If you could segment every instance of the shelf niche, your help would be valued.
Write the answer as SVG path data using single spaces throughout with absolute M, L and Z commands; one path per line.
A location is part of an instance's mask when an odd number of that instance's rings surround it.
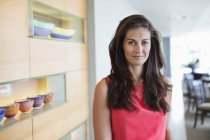
M 69 41 L 79 43 L 83 43 L 84 41 L 84 19 L 66 12 L 47 5 L 42 3 L 35 0 L 32 0 L 29 4 L 29 27 L 29 37 L 44 39 L 60 40 L 65 41 Z M 36 21 L 40 22 L 44 24 L 53 24 L 56 28 L 58 27 L 59 28 L 59 32 L 63 32 L 64 29 L 65 34 L 71 30 L 74 30 L 75 33 L 69 38 L 71 39 L 65 39 L 52 37 L 52 35 L 44 36 L 35 35 L 34 28 L 35 26 L 34 21 Z
M 45 104 L 43 103 L 41 107 L 37 109 L 33 108 L 30 113 L 21 113 L 19 110 L 18 112 L 15 116 L 15 117 L 11 119 L 7 119 L 4 117 L 2 121 L 0 126 L 0 130 L 1 130 L 1 126 L 4 127 L 10 125 L 11 123 L 15 123 L 26 118 L 30 117 L 50 109 L 54 108 L 63 104 L 66 102 L 65 85 L 65 74 L 56 74 L 58 75 L 53 75 L 42 77 L 17 81 L 13 81 L 12 83 L 5 83 L 1 85 L 0 86 L 0 106 L 7 104 L 15 103 L 13 102 L 16 100 L 27 99 L 27 97 L 40 95 L 42 94 L 49 93 L 53 93 L 53 98 L 52 102 Z
M 0 84 L 0 105 L 13 103 L 15 100 L 24 99 L 25 99 L 30 96 L 35 96 L 40 94 L 52 92 L 54 93 L 54 97 L 53 102 L 64 102 L 66 101 L 65 86 L 65 74 L 58 74 L 56 75 L 52 75 L 43 77 L 39 77 L 35 78 L 22 80 L 16 81 L 12 81 L 9 83 L 4 83 Z

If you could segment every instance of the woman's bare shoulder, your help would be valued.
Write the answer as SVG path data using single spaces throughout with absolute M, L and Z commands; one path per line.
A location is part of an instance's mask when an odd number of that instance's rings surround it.
M 104 94 L 108 91 L 108 87 L 106 79 L 102 79 L 102 80 L 98 82 L 95 88 L 95 92 L 99 92 L 103 94 L 104 92 Z
M 107 100 L 108 94 L 108 88 L 107 81 L 104 79 L 103 79 L 99 82 L 98 82 L 95 88 L 95 91 L 94 96 L 95 100 L 102 101 L 103 100 Z

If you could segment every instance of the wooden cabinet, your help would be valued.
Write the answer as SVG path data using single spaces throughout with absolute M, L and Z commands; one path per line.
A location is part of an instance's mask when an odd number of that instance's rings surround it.
M 66 122 L 68 130 L 71 130 L 75 128 L 81 124 L 87 121 L 89 116 L 88 104 L 88 100 L 84 98 L 81 100 L 84 102 L 76 107 L 76 108 L 72 106 L 71 105 L 70 101 L 67 105 L 66 112 L 70 112 L 72 113 L 67 113 L 66 120 L 67 118 L 67 122 Z
M 86 44 L 78 44 L 74 43 L 76 44 L 71 43 L 69 47 L 67 47 L 67 71 L 83 70 L 88 68 L 88 49 Z
M 0 129 L 0 139 L 3 140 L 33 140 L 32 135 L 33 137 L 32 132 L 32 118 L 27 118 L 29 119 L 20 120 L 20 121 L 16 123 L 18 124 L 11 125 L 7 127 L 5 126 L 4 128 Z
M 40 2 L 44 4 L 48 5 L 52 7 L 54 7 L 58 9 L 63 10 L 64 4 L 63 0 L 33 0 L 39 2 Z
M 30 62 L 31 68 L 30 66 L 31 72 L 31 77 L 35 77 L 39 76 L 50 75 L 60 73 L 65 73 L 66 69 L 66 50 L 67 42 L 64 42 L 52 40 L 46 40 L 40 39 L 30 38 L 29 44 L 30 50 Z
M 81 17 L 86 18 L 87 15 L 86 12 L 87 14 L 86 9 L 86 0 L 64 0 L 64 10 L 68 12 L 73 14 L 74 15 Z
M 0 57 L 0 82 L 3 82 L 15 80 L 27 78 L 29 78 L 29 58 L 28 37 L 28 1 L 26 0 L 2 0 L 0 3 Z
M 77 104 L 83 104 L 81 103 L 85 100 L 83 99 L 88 99 L 88 71 L 86 70 L 79 70 L 81 71 L 68 72 L 66 75 L 66 89 L 67 97 L 66 95 L 67 101 L 68 101 L 72 104 L 70 105 L 75 107 L 79 105 Z
M 33 135 L 34 139 L 32 140 L 57 140 L 66 133 L 67 133 L 67 114 L 69 114 L 70 113 L 66 111 L 66 106 L 65 104 L 55 108 L 42 113 L 43 114 L 39 114 L 33 117 Z
M 37 114 L 31 114 L 29 118 L 24 118 L 21 120 L 14 123 L 8 124 L 8 126 L 0 127 L 0 139 L 4 139 L 8 140 L 12 139 L 19 140 L 47 140 L 45 139 L 55 140 L 59 139 L 67 133 L 71 131 L 78 126 L 88 121 L 88 116 L 89 112 L 88 105 L 89 100 L 88 95 L 88 48 L 85 40 L 86 38 L 86 26 L 84 26 L 86 19 L 86 0 L 1 0 L 0 5 L 0 68 L 0 82 L 13 82 L 13 80 L 18 80 L 42 77 L 57 74 L 61 74 L 65 75 L 63 85 L 66 85 L 66 98 L 67 102 L 59 106 L 54 106 L 48 110 L 41 110 L 41 112 Z M 49 37 L 34 36 L 33 27 L 33 18 L 36 17 L 34 13 L 36 13 L 43 22 L 48 20 L 51 22 L 55 21 L 55 25 L 61 28 L 68 29 L 75 29 L 76 32 L 72 38 L 68 40 L 57 39 Z M 31 7 L 35 3 L 36 7 L 35 8 Z M 54 11 L 57 14 L 53 14 Z

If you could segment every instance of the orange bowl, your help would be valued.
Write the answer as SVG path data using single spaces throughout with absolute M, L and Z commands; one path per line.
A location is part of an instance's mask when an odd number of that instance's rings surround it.
M 50 103 L 53 99 L 54 95 L 55 94 L 51 92 L 46 94 L 42 94 L 39 96 L 44 96 L 44 102 L 45 104 Z
M 34 101 L 35 100 L 29 99 L 20 99 L 22 100 L 17 100 L 14 102 L 20 105 L 19 110 L 22 112 L 27 112 L 31 111 Z

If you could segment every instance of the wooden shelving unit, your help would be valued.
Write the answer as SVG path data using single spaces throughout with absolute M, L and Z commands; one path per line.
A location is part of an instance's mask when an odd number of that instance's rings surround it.
M 9 120 L 3 120 L 0 124 L 0 139 L 32 140 L 59 139 L 64 138 L 66 134 L 73 132 L 80 131 L 80 129 L 75 129 L 84 124 L 87 132 L 89 119 L 89 111 L 88 107 L 89 103 L 88 90 L 88 47 L 86 43 L 87 34 L 86 23 L 86 0 L 12 0 L 8 1 L 0 1 L 0 12 L 5 14 L 0 15 L 1 20 L 0 25 L 1 32 L 0 33 L 0 85 L 9 83 L 13 84 L 21 81 L 22 80 L 31 80 L 52 75 L 63 75 L 64 77 L 62 82 L 65 93 L 65 101 L 57 103 L 55 102 L 50 105 L 52 106 L 45 106 L 40 110 L 34 110 L 29 114 L 23 114 L 19 113 L 16 118 Z M 67 29 L 75 29 L 75 33 L 69 40 L 65 39 L 52 38 L 46 37 L 34 36 L 34 19 L 39 21 L 52 23 L 59 28 Z M 88 134 L 83 134 L 86 139 Z

